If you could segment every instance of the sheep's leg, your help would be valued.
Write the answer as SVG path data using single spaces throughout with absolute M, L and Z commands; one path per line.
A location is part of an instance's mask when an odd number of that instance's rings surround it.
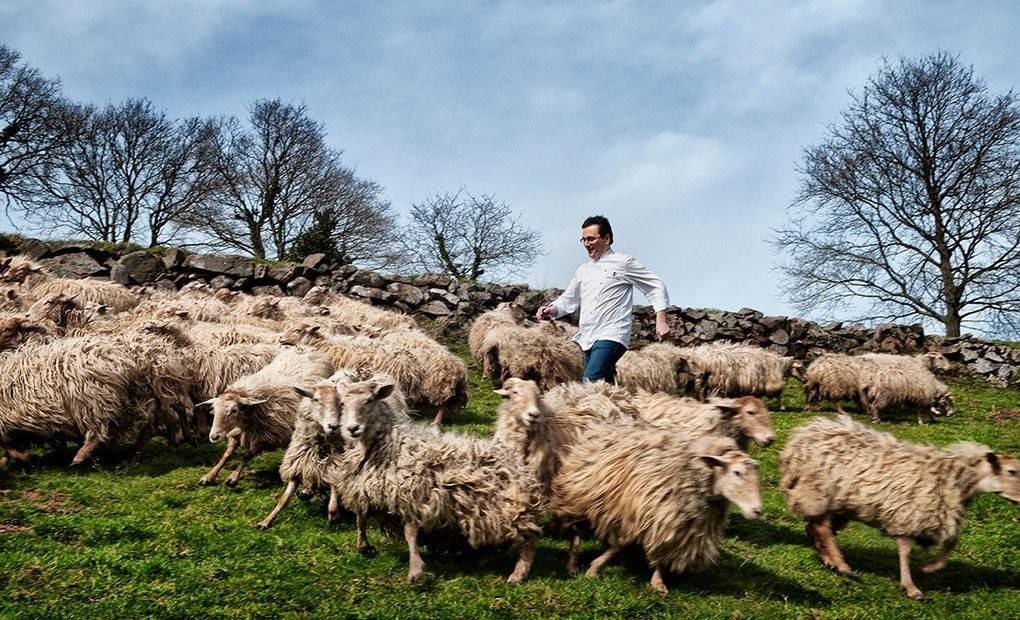
M 521 542 L 519 557 L 513 572 L 506 582 L 510 584 L 516 584 L 521 582 L 527 578 L 534 560 L 535 546 L 535 537 L 529 537 Z
M 912 539 L 908 537 L 897 537 L 899 561 L 900 575 L 900 585 L 905 591 L 908 597 L 916 600 L 920 600 L 924 598 L 923 593 L 917 588 L 912 579 L 910 568 L 910 559 L 912 543 Z
M 957 543 L 957 539 L 951 539 L 944 542 L 938 558 L 932 562 L 922 567 L 922 571 L 926 573 L 931 573 L 944 569 L 948 562 L 948 557 L 955 547 Z
M 129 463 L 134 463 L 138 461 L 142 451 L 152 435 L 154 423 L 152 419 L 150 418 L 149 422 L 142 428 L 135 442 L 129 452 Z
M 432 422 L 433 425 L 438 426 L 442 424 L 445 412 L 446 404 L 437 406 L 437 411 L 435 416 Z
M 85 435 L 84 442 L 73 458 L 71 464 L 72 466 L 79 465 L 90 457 L 100 443 L 99 439 L 93 431 L 89 430 Z
M 659 593 L 665 595 L 669 592 L 664 580 L 661 567 L 655 566 L 653 574 L 650 582 L 650 586 Z
M 409 582 L 414 583 L 420 580 L 424 572 L 425 565 L 420 555 L 417 539 L 418 533 L 418 526 L 407 521 L 404 526 L 404 532 L 405 540 L 408 546 L 409 554 L 409 563 L 408 578 Z
M 238 446 L 238 438 L 235 436 L 228 436 L 228 442 L 225 450 L 221 458 L 211 470 L 199 480 L 199 484 L 204 486 L 213 484 L 220 471 L 234 454 Z
M 297 480 L 291 480 L 286 487 L 276 506 L 268 516 L 257 524 L 256 528 L 260 530 L 268 529 L 272 524 L 277 516 L 282 511 L 289 501 L 296 490 L 297 484 Z
M 570 576 L 575 576 L 579 573 L 578 558 L 578 554 L 581 541 L 581 535 L 575 532 L 572 537 L 568 551 L 567 567 L 567 571 Z
M 610 547 L 594 560 L 593 560 L 586 573 L 586 576 L 591 577 L 596 577 L 600 569 L 620 550 L 620 546 L 610 546 Z
M 824 518 L 808 522 L 806 529 L 809 536 L 813 542 L 815 548 L 825 566 L 843 575 L 848 576 L 852 575 L 852 571 L 843 556 L 835 539 L 835 533 L 832 526 L 832 520 L 830 515 L 826 515 Z
M 332 524 L 338 519 L 340 510 L 339 509 L 339 502 L 338 493 L 335 487 L 331 486 L 330 489 L 330 495 L 327 508 L 327 521 Z
M 360 511 L 356 513 L 357 541 L 357 549 L 360 554 L 369 557 L 376 555 L 376 549 L 370 543 L 367 536 L 367 515 Z
M 253 446 L 247 450 L 240 460 L 240 462 L 235 470 L 224 482 L 225 486 L 233 487 L 237 485 L 244 471 L 244 469 L 252 459 L 263 451 L 261 446 Z

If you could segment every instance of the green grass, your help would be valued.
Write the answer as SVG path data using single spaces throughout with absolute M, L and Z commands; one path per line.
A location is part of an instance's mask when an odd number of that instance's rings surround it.
M 99 464 L 77 473 L 51 457 L 30 471 L 0 470 L 0 618 L 237 617 L 404 617 L 515 618 L 519 617 L 876 618 L 924 617 L 1017 618 L 1020 602 L 1020 510 L 998 497 L 981 496 L 971 504 L 961 543 L 944 572 L 928 576 L 915 569 L 915 579 L 931 600 L 914 603 L 899 592 L 895 543 L 869 527 L 852 523 L 839 540 L 859 579 L 844 579 L 824 569 L 811 549 L 801 523 L 787 513 L 777 487 L 776 457 L 791 429 L 811 417 L 803 412 L 798 383 L 790 382 L 786 393 L 789 411 L 775 414 L 777 446 L 752 450 L 761 461 L 766 515 L 753 523 L 733 514 L 719 564 L 704 573 L 670 577 L 671 594 L 662 598 L 646 585 L 651 572 L 636 550 L 612 562 L 598 579 L 565 576 L 566 542 L 553 534 L 541 539 L 531 579 L 517 587 L 503 583 L 515 561 L 509 550 L 462 551 L 440 548 L 424 550 L 431 576 L 418 586 L 406 583 L 406 546 L 372 532 L 379 556 L 365 559 L 356 552 L 353 518 L 345 515 L 334 528 L 326 524 L 324 498 L 293 502 L 270 531 L 258 532 L 252 526 L 272 509 L 280 486 L 276 472 L 281 453 L 260 456 L 237 490 L 199 487 L 195 482 L 218 457 L 220 446 L 168 448 L 160 442 L 151 443 L 138 465 Z M 964 438 L 985 442 L 1000 451 L 1020 453 L 1018 419 L 1009 412 L 1020 404 L 1020 392 L 970 384 L 953 385 L 960 413 L 931 425 L 916 426 L 908 414 L 881 426 L 901 437 L 943 445 Z M 465 432 L 489 433 L 499 400 L 472 366 L 470 405 L 450 426 Z M 583 561 L 588 561 L 600 550 L 597 541 L 587 541 Z M 932 552 L 916 550 L 914 566 L 919 567 Z M 454 344 L 455 351 L 465 356 L 464 344 Z

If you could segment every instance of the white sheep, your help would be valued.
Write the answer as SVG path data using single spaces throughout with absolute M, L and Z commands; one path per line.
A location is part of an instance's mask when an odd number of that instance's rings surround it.
M 237 468 L 225 482 L 229 486 L 236 485 L 248 461 L 265 450 L 283 448 L 288 444 L 295 425 L 295 415 L 301 398 L 293 386 L 310 389 L 312 385 L 331 375 L 334 369 L 326 356 L 316 351 L 285 350 L 261 370 L 236 380 L 221 394 L 207 402 L 213 409 L 213 422 L 209 437 L 214 443 L 238 430 L 240 434 L 236 442 L 229 441 L 226 451 L 218 464 L 199 481 L 202 485 L 213 484 L 220 469 L 228 460 L 238 445 L 247 449 Z
M 913 581 L 909 564 L 912 541 L 942 545 L 942 552 L 938 559 L 923 568 L 926 573 L 945 568 L 948 555 L 956 545 L 964 518 L 966 504 L 979 492 L 997 493 L 1014 503 L 1020 503 L 1020 463 L 1013 457 L 996 455 L 987 447 L 971 443 L 961 443 L 942 449 L 901 441 L 892 436 L 853 422 L 847 415 L 836 419 L 817 418 L 794 430 L 780 455 L 781 486 L 791 512 L 807 521 L 807 531 L 824 565 L 843 575 L 853 574 L 835 541 L 836 533 L 852 519 L 879 528 L 898 543 L 901 586 L 912 599 L 924 597 Z
M 535 539 L 541 531 L 538 522 L 543 506 L 539 484 L 516 453 L 499 443 L 491 440 L 435 431 L 420 425 L 403 423 L 385 399 L 394 390 L 394 384 L 367 381 L 338 387 L 342 408 L 341 428 L 347 441 L 359 443 L 364 455 L 358 472 L 352 478 L 336 481 L 343 503 L 359 512 L 382 510 L 399 516 L 404 522 L 404 533 L 410 554 L 408 579 L 415 583 L 422 575 L 425 567 L 418 548 L 418 535 L 421 530 L 451 529 L 464 535 L 472 547 L 515 541 L 519 546 L 519 559 L 509 582 L 517 583 L 526 578 L 533 560 Z
M 716 561 L 730 502 L 737 504 L 746 519 L 758 518 L 762 510 L 757 464 L 729 438 L 713 436 L 690 440 L 681 435 L 663 432 L 658 426 L 641 423 L 625 426 L 603 422 L 589 427 L 565 458 L 554 482 L 551 509 L 554 515 L 568 521 L 588 520 L 608 548 L 590 564 L 587 575 L 592 576 L 625 545 L 640 544 L 653 568 L 652 587 L 663 594 L 668 591 L 663 579 L 664 571 L 680 572 L 703 569 Z

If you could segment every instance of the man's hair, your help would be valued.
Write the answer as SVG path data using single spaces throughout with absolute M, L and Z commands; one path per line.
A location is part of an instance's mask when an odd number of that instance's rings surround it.
M 593 225 L 598 225 L 600 236 L 608 236 L 610 245 L 613 243 L 613 235 L 612 228 L 607 218 L 601 215 L 596 215 L 588 217 L 584 220 L 581 226 L 582 229 Z

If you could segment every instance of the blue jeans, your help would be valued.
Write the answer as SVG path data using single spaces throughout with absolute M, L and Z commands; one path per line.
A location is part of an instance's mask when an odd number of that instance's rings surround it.
M 615 383 L 615 365 L 626 350 L 625 345 L 609 340 L 597 340 L 590 349 L 583 352 L 584 370 L 583 382 L 590 382 L 603 380 L 609 383 Z

